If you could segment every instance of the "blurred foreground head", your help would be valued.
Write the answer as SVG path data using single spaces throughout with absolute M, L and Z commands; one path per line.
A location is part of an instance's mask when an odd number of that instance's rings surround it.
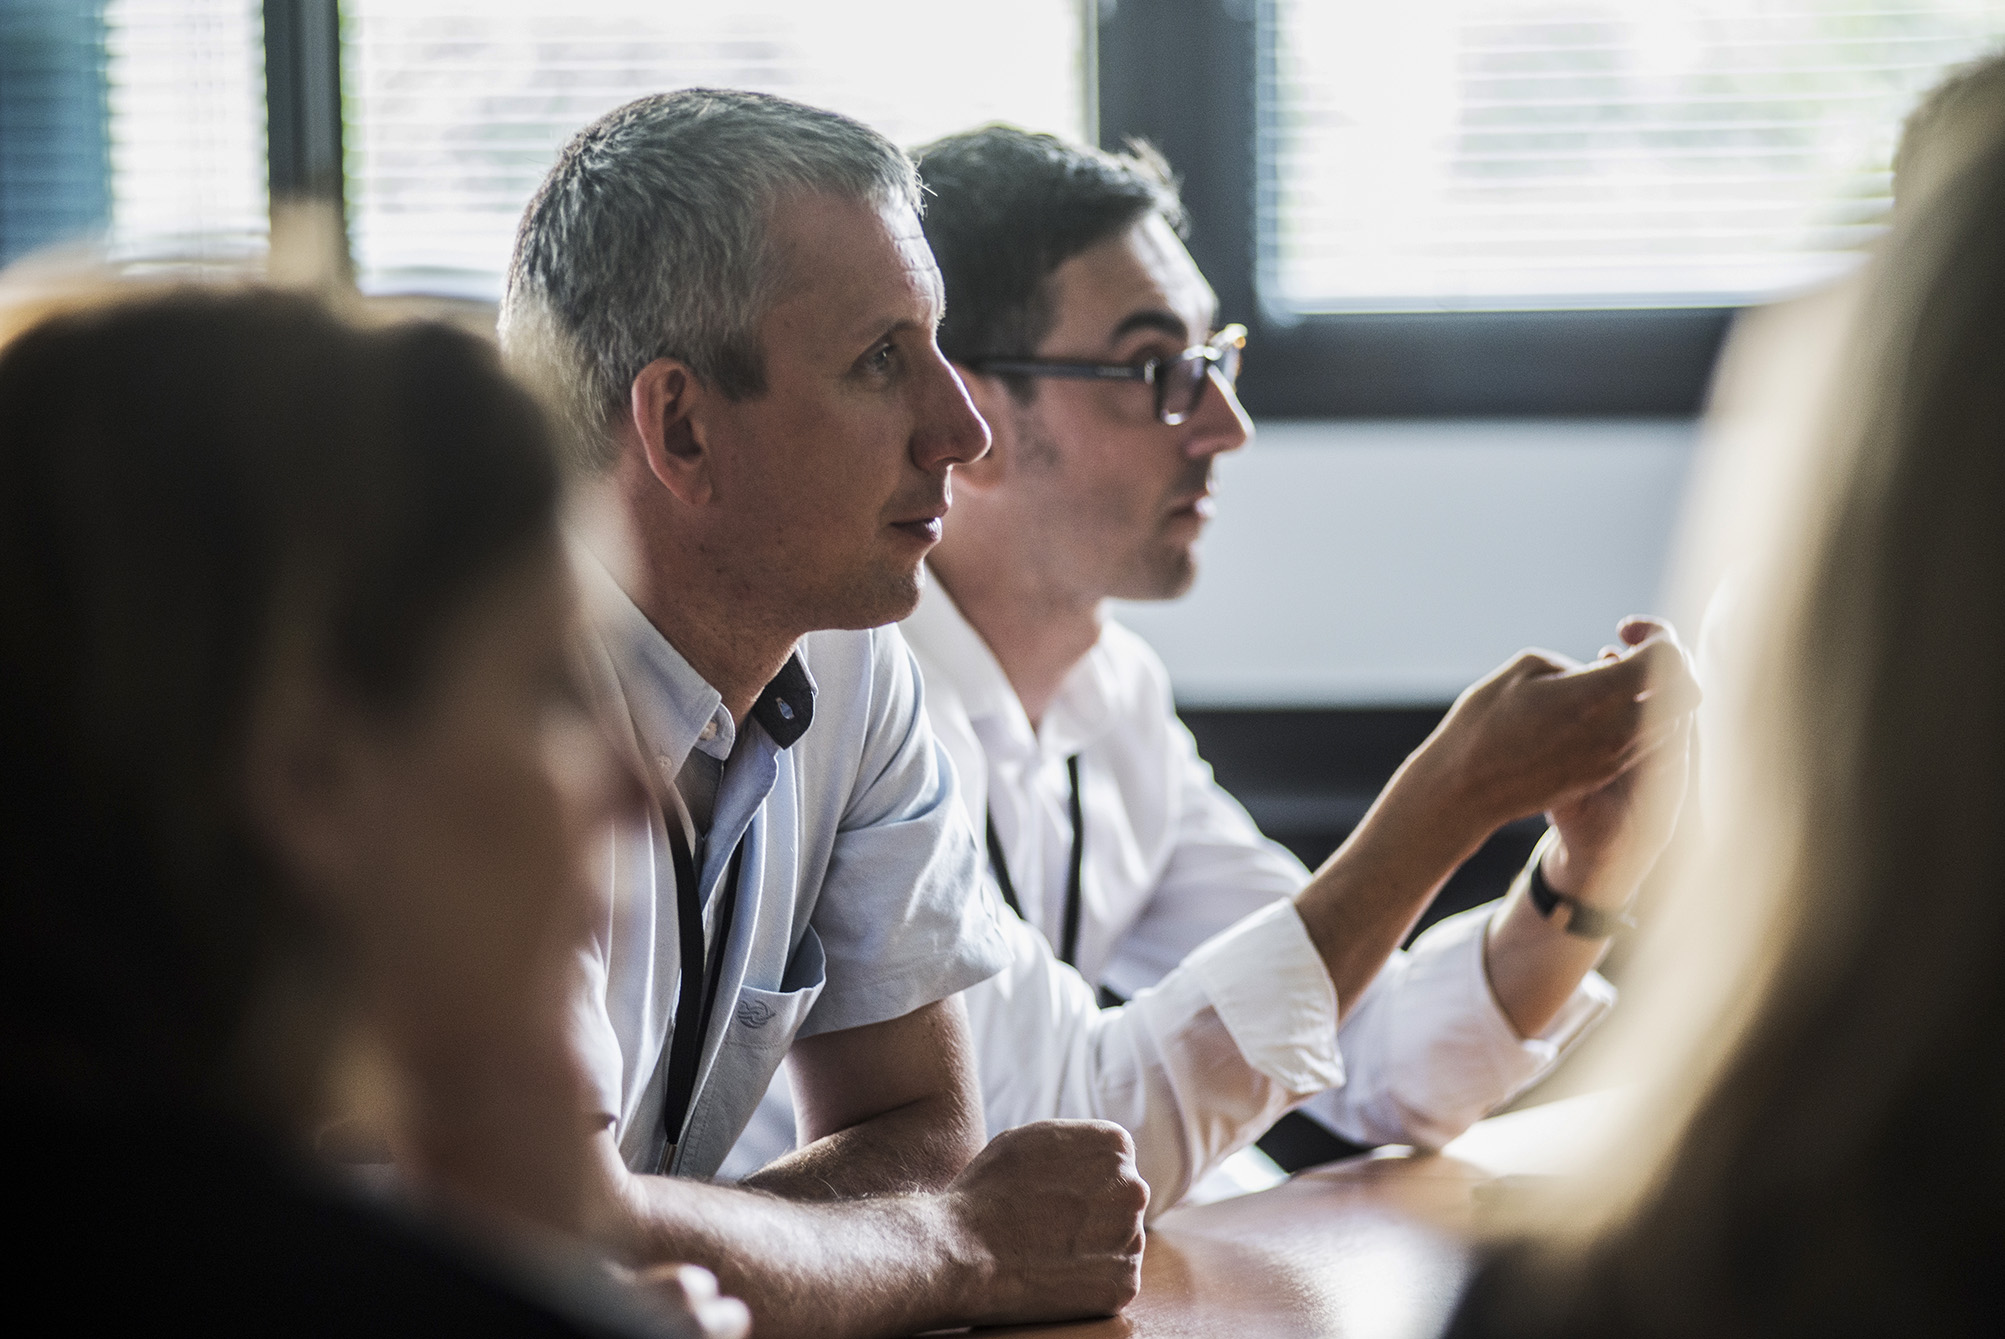
M 1644 1084 L 1646 1116 L 1610 1152 L 1611 1201 L 1576 1210 L 1559 1231 L 1571 1243 L 1500 1269 L 1480 1285 L 1460 1325 L 1469 1334 L 1990 1333 L 2005 1323 L 1996 1263 L 2005 1246 L 2005 869 L 1995 848 L 2005 825 L 2005 292 L 2005 115 L 1959 122 L 1959 161 L 1918 200 L 1903 199 L 1897 226 L 1876 262 L 1842 373 L 1843 402 L 1815 408 L 1831 426 L 1823 446 L 1764 520 L 1796 540 L 1753 573 L 1733 636 L 1745 642 L 1736 720 L 1705 746 L 1729 751 L 1711 847 L 1640 964 L 1628 1028 L 1608 1042 L 1669 1066 Z
M 1995 54 L 1961 65 L 1926 94 L 1907 117 L 1894 162 L 1894 191 L 1899 208 L 1917 208 L 1936 188 L 1954 182 L 1976 157 L 1985 152 L 1995 127 L 2005 118 L 2005 54 Z
M 180 291 L 98 302 L 30 328 L 0 355 L 0 741 L 19 786 L 0 816 L 0 1038 L 13 1080 L 85 1105 L 137 1093 L 270 1115 L 308 1098 L 331 1010 L 358 952 L 358 908 L 334 886 L 376 875 L 354 850 L 338 858 L 288 817 L 289 792 L 338 785 L 349 754 L 273 753 L 274 743 L 339 719 L 418 722 L 465 615 L 509 572 L 553 555 L 556 479 L 536 409 L 475 340 L 434 325 L 367 331 L 341 323 L 308 299 L 263 291 Z M 352 878 L 315 867 L 348 858 Z

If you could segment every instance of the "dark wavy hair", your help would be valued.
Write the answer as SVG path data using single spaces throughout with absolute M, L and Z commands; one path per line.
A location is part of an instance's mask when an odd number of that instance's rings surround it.
M 16 1078 L 90 1101 L 168 1090 L 199 1100 L 243 1091 L 246 1036 L 268 998 L 333 963 L 324 931 L 284 886 L 245 820 L 240 754 L 249 713 L 280 652 L 301 653 L 357 700 L 391 713 L 419 699 L 448 621 L 482 586 L 554 533 L 559 488 L 541 413 L 478 339 L 434 323 L 361 329 L 305 297 L 254 289 L 188 289 L 102 302 L 42 321 L 0 353 L 0 743 L 15 797 L 0 809 L 0 1041 Z

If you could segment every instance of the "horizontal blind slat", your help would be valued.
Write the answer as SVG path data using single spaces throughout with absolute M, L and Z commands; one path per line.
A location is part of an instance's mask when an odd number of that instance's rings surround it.
M 906 146 L 997 119 L 1078 138 L 1084 125 L 1080 0 L 1018 0 L 1000 26 L 993 10 L 938 5 L 931 0 L 742 0 L 731 5 L 533 0 L 490 6 L 459 0 L 350 0 L 344 6 L 344 88 L 348 197 L 359 279 L 373 292 L 438 288 L 487 297 L 497 296 L 519 214 L 564 143 L 589 120 L 637 96 L 696 84 L 768 91 L 854 115 Z
M 2005 0 L 1692 0 L 1408 0 L 1398 8 L 1361 0 L 1277 0 L 1269 33 L 1272 73 L 1258 88 L 1262 171 L 1260 281 L 1265 300 L 1299 312 L 1436 308 L 1445 301 L 1495 307 L 1760 299 L 1843 269 L 1883 230 L 1890 199 L 1889 157 L 1905 111 L 1951 64 L 1983 54 L 2005 35 Z M 1742 255 L 1729 267 L 1716 252 L 1731 243 Z

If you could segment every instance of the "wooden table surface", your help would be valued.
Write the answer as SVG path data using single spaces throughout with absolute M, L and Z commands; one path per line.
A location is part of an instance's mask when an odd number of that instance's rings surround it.
M 1182 1206 L 1163 1215 L 1148 1233 L 1140 1296 L 1121 1317 L 1077 1324 L 1019 1327 L 982 1333 L 1109 1339 L 1335 1339 L 1428 1339 L 1446 1322 L 1472 1262 L 1469 1243 L 1482 1215 L 1519 1179 L 1550 1178 L 1579 1163 L 1596 1128 L 1605 1128 L 1609 1099 L 1591 1094 L 1485 1121 L 1439 1154 L 1423 1156 L 1388 1150 L 1300 1173 L 1272 1189 L 1200 1206 Z

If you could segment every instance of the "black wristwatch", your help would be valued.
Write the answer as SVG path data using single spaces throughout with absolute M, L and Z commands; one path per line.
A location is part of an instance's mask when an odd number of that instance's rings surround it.
M 1563 928 L 1566 933 L 1589 939 L 1607 939 L 1626 929 L 1634 928 L 1636 923 L 1625 910 L 1611 911 L 1587 905 L 1577 899 L 1554 890 L 1546 880 L 1542 869 L 1545 844 L 1541 843 L 1531 862 L 1528 892 L 1532 904 L 1542 917 L 1550 920 L 1555 910 L 1563 905 L 1568 909 L 1568 918 Z

